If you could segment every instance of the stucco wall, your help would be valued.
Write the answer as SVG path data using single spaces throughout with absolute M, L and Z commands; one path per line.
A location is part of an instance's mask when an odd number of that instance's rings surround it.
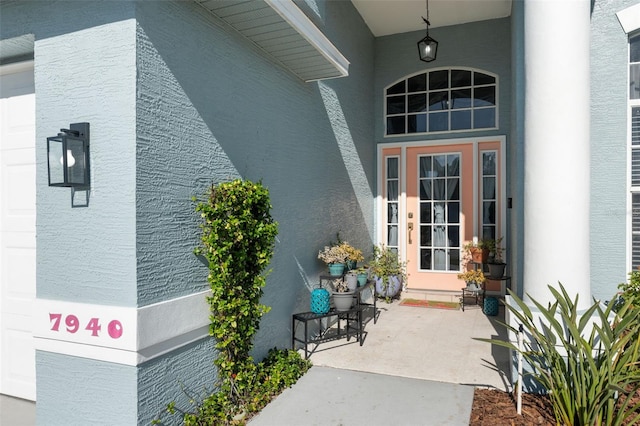
M 591 191 L 591 209 L 590 213 L 591 229 L 590 241 L 591 261 L 591 287 L 593 296 L 601 300 L 610 300 L 617 290 L 616 285 L 627 280 L 627 273 L 630 269 L 629 248 L 627 244 L 627 221 L 631 212 L 627 202 L 628 191 L 627 182 L 628 175 L 627 162 L 628 118 L 628 39 L 614 13 L 638 3 L 634 0 L 595 1 L 592 9 L 591 24 Z
M 258 345 L 260 354 L 269 348 L 260 345 L 260 340 L 281 346 L 286 344 L 290 331 L 288 325 L 292 311 L 307 308 L 309 288 L 323 267 L 316 258 L 318 250 L 337 234 L 369 251 L 372 236 L 374 147 L 372 142 L 371 105 L 373 39 L 352 5 L 346 2 L 330 2 L 323 6 L 322 29 L 351 62 L 351 77 L 318 83 L 305 83 L 267 58 L 251 44 L 225 28 L 196 4 L 162 2 L 138 5 L 138 76 L 136 185 L 139 304 L 146 304 L 205 288 L 207 270 L 191 253 L 199 241 L 198 219 L 193 212 L 192 195 L 202 198 L 211 183 L 238 177 L 262 181 L 271 191 L 274 218 L 279 222 L 279 234 L 264 301 L 273 308 L 262 322 Z

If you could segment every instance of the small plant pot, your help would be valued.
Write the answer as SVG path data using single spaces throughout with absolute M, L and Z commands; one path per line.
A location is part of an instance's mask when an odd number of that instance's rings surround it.
M 358 278 L 356 274 L 351 272 L 350 272 L 346 274 L 345 280 L 350 291 L 353 291 L 357 288 L 358 284 Z
M 357 281 L 359 286 L 362 286 L 366 284 L 367 283 L 368 275 L 365 271 L 364 273 L 358 273 L 357 276 Z
M 489 270 L 489 278 L 498 279 L 502 278 L 504 276 L 506 265 L 505 263 L 490 263 L 488 264 Z
M 333 292 L 333 300 L 336 311 L 346 311 L 350 310 L 353 302 L 354 291 L 349 292 Z
M 488 259 L 490 253 L 488 249 L 484 249 L 476 248 L 475 247 L 470 249 L 470 252 L 472 257 L 472 261 L 476 263 L 486 263 Z
M 342 276 L 344 272 L 345 268 L 345 264 L 341 263 L 332 263 L 328 265 L 330 275 L 333 276 Z

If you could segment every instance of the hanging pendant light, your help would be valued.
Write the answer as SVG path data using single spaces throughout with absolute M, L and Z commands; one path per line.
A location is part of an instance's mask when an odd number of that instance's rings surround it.
M 419 52 L 419 57 L 421 61 L 427 62 L 431 62 L 436 59 L 438 43 L 437 41 L 429 36 L 429 28 L 430 24 L 429 17 L 429 9 L 428 0 L 426 0 L 426 4 L 427 18 L 422 17 L 422 18 L 426 25 L 426 36 L 417 43 Z

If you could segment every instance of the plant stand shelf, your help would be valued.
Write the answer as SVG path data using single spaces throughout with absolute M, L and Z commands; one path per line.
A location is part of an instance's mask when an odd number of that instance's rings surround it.
M 377 313 L 378 315 L 374 286 L 374 281 L 369 280 L 363 285 L 357 287 L 354 294 L 355 304 L 352 308 L 346 311 L 338 311 L 333 308 L 328 312 L 324 314 L 318 314 L 311 312 L 304 312 L 293 314 L 292 318 L 291 341 L 291 345 L 292 349 L 296 350 L 296 342 L 301 343 L 304 347 L 306 360 L 320 343 L 346 338 L 348 340 L 355 336 L 361 347 L 363 343 L 363 310 L 369 307 L 373 308 L 373 315 L 374 325 L 377 321 Z M 365 289 L 370 289 L 372 293 L 372 303 L 366 303 L 362 302 L 362 294 Z M 320 275 L 320 282 L 338 279 L 342 279 L 340 276 Z M 314 336 L 310 336 L 309 327 L 309 322 L 316 323 L 318 332 Z M 296 326 L 301 323 L 304 325 L 304 333 L 302 338 L 296 336 Z M 323 327 L 323 319 L 336 321 L 336 327 L 330 326 Z M 315 345 L 312 350 L 308 350 L 310 344 Z M 342 322 L 345 321 L 344 328 Z

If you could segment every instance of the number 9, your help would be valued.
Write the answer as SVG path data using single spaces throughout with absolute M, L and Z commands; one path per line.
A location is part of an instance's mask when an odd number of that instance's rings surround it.
M 67 327 L 67 331 L 71 333 L 74 333 L 78 330 L 79 326 L 79 322 L 78 318 L 74 315 L 68 315 L 65 319 L 65 323 Z

